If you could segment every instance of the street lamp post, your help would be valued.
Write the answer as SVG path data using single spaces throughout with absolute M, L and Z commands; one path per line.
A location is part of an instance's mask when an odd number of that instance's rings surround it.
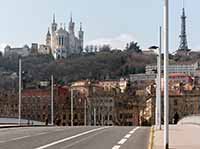
M 71 89 L 71 126 L 73 126 L 73 89 Z
M 53 121 L 54 119 L 54 103 L 53 98 L 54 100 L 53 87 L 53 74 L 51 77 L 51 125 L 54 125 Z
M 162 115 L 161 106 L 161 102 L 162 98 L 161 93 L 161 57 L 162 41 L 162 28 L 160 25 L 159 34 L 159 41 L 158 56 L 158 129 L 161 130 L 161 119 Z
M 94 126 L 96 126 L 96 107 L 94 107 Z
M 169 42 L 169 2 L 168 0 L 164 0 L 164 44 L 163 42 L 164 48 L 164 149 L 168 149 L 169 147 L 169 125 L 168 127 L 169 119 L 169 103 L 168 86 L 168 58 Z
M 21 97 L 22 99 L 21 94 L 21 88 L 22 84 L 21 79 L 21 59 L 19 59 L 19 101 L 18 105 L 19 103 L 18 108 L 18 125 L 21 125 Z
M 84 124 L 86 127 L 87 123 L 87 98 L 85 98 L 84 101 Z

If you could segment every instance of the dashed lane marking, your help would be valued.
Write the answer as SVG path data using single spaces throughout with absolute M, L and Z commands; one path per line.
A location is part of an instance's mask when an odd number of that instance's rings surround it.
M 122 145 L 130 138 L 133 133 L 135 133 L 136 130 L 140 128 L 138 127 L 137 127 L 132 130 L 127 134 L 119 141 L 117 145 L 113 146 L 112 149 L 120 149 L 121 145 Z
M 124 138 L 122 139 L 117 143 L 121 145 L 123 144 L 128 140 Z
M 119 149 L 120 147 L 120 145 L 116 145 L 111 148 L 113 149 Z
M 129 138 L 131 137 L 131 134 L 127 134 L 124 138 L 128 139 Z

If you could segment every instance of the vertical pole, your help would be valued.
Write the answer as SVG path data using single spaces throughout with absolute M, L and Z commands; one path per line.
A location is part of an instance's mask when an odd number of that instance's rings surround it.
M 102 111 L 101 116 L 101 125 L 104 126 L 104 111 Z
M 87 123 L 87 117 L 86 119 L 87 115 L 87 109 L 86 105 L 87 107 L 86 103 L 87 105 L 86 100 L 88 99 L 85 99 L 84 102 L 84 124 L 86 127 Z
M 53 90 L 54 90 L 53 87 L 54 84 L 53 79 L 53 74 L 51 77 L 51 125 L 54 125 L 53 121 L 54 119 L 54 102 L 53 99 L 54 101 L 54 97 Z
M 19 105 L 18 109 L 19 107 L 18 112 L 19 112 L 18 115 L 18 125 L 21 125 L 21 88 L 22 84 L 21 79 L 21 59 L 19 59 L 19 101 L 18 105 L 19 103 L 18 107 Z
M 73 126 L 73 89 L 71 89 L 71 126 Z
M 96 108 L 94 106 L 94 126 L 96 126 Z
M 169 108 L 168 86 L 168 56 L 169 40 L 169 22 L 169 4 L 168 0 L 164 0 L 164 149 L 168 149 L 169 147 L 169 130 L 168 126 L 169 120 L 168 116 Z
M 161 93 L 161 57 L 162 41 L 162 28 L 160 25 L 159 36 L 159 43 L 158 56 L 159 54 L 158 59 L 158 129 L 161 130 L 161 116 L 162 118 L 161 105 L 162 96 Z
M 157 129 L 158 125 L 158 113 L 159 115 L 158 111 L 159 107 L 158 106 L 158 102 L 159 98 L 158 93 L 159 95 L 158 91 L 159 93 L 159 84 L 158 86 L 159 81 L 157 80 L 159 80 L 158 71 L 158 66 L 159 64 L 158 63 L 159 55 L 157 55 L 157 68 L 156 81 L 156 96 L 155 109 L 155 125 Z

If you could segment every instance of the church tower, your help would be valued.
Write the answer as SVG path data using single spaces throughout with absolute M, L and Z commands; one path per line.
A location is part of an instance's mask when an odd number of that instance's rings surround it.
M 50 47 L 51 47 L 51 36 L 49 28 L 48 27 L 48 31 L 46 37 L 46 45 Z
M 183 6 L 182 10 L 181 21 L 181 33 L 179 37 L 180 38 L 180 42 L 179 49 L 177 50 L 181 50 L 188 51 L 189 50 L 187 41 L 186 28 L 186 20 L 185 9 Z
M 55 17 L 55 13 L 53 16 L 53 20 L 52 27 L 51 28 L 53 34 L 57 29 L 57 25 Z
M 79 33 L 79 37 L 80 45 L 81 50 L 83 50 L 83 46 L 84 38 L 84 31 L 82 29 L 82 23 L 80 23 L 80 29 L 78 35 Z
M 72 13 L 71 15 L 69 25 L 69 33 L 73 35 L 74 35 L 74 34 L 75 22 L 74 24 L 72 17 Z

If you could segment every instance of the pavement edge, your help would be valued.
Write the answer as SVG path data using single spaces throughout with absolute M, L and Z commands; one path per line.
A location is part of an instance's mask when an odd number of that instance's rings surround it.
M 154 131 L 155 131 L 153 126 L 152 125 L 150 132 L 149 142 L 148 149 L 153 149 L 153 145 L 154 135 Z

